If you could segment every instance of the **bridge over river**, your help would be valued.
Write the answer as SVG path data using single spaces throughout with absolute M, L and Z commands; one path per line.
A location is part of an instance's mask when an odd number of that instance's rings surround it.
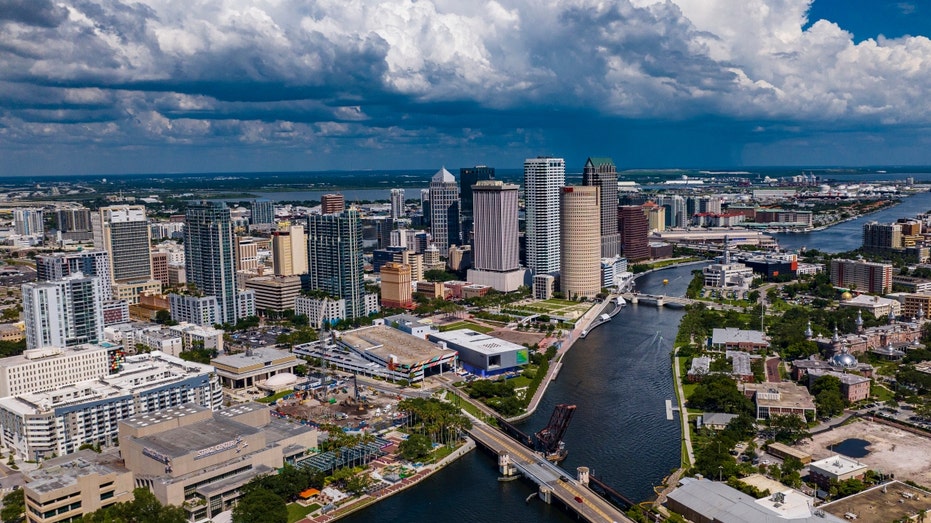
M 603 498 L 589 487 L 589 473 L 587 467 L 578 467 L 578 477 L 573 478 L 557 465 L 548 461 L 541 455 L 524 446 L 497 429 L 473 418 L 473 426 L 468 432 L 475 441 L 498 454 L 499 471 L 505 478 L 519 474 L 538 485 L 538 496 L 548 504 L 554 499 L 558 500 L 569 510 L 590 523 L 633 522 L 617 507 Z

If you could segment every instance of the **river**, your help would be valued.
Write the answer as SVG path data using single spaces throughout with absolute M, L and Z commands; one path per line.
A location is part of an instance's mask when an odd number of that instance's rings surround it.
M 796 250 L 802 248 L 812 248 L 827 252 L 842 252 L 852 250 L 862 246 L 862 228 L 864 224 L 873 221 L 888 223 L 893 222 L 899 218 L 911 217 L 931 210 L 931 192 L 921 192 L 903 199 L 900 204 L 834 226 L 824 230 L 805 233 L 781 233 L 773 235 L 784 250 Z
M 551 384 L 537 412 L 522 424 L 524 432 L 534 432 L 546 425 L 555 405 L 561 403 L 577 404 L 577 408 L 564 439 L 569 453 L 562 466 L 573 476 L 577 466 L 587 466 L 622 494 L 638 502 L 651 498 L 653 485 L 657 485 L 680 463 L 680 433 L 678 419 L 667 421 L 665 417 L 665 399 L 675 400 L 669 354 L 683 311 L 638 305 L 629 306 L 610 322 L 594 330 L 568 352 L 557 380 Z M 496 459 L 484 450 L 476 450 L 415 487 L 399 493 L 345 519 L 353 523 L 426 523 L 441 520 L 479 523 L 548 521 L 567 522 L 576 520 L 555 506 L 549 506 L 536 499 L 526 504 L 524 499 L 536 489 L 524 480 L 498 483 Z M 661 270 L 641 277 L 636 285 L 641 292 L 683 295 L 696 265 Z

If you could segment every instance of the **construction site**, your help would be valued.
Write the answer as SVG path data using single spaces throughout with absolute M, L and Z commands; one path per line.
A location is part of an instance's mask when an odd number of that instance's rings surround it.
M 380 391 L 361 382 L 356 375 L 349 377 L 335 377 L 329 376 L 321 380 L 317 386 L 300 388 L 273 404 L 274 412 L 279 416 L 303 422 L 318 424 L 334 424 L 345 428 L 358 430 L 365 428 L 372 430 L 380 430 L 392 425 L 403 416 L 397 409 L 398 402 L 403 398 L 399 394 Z

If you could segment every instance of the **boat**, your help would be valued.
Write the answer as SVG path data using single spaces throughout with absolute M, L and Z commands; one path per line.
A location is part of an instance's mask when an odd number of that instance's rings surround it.
M 606 322 L 611 320 L 611 317 L 607 314 L 601 314 L 600 317 L 599 317 L 602 322 Z
M 616 299 L 616 303 L 618 307 L 622 307 L 626 306 L 627 302 L 626 301 L 622 296 L 618 296 Z

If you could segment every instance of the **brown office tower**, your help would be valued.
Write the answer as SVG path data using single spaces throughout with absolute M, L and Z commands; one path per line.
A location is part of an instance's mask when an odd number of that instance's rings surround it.
M 648 236 L 649 224 L 641 206 L 635 205 L 619 206 L 618 213 L 618 224 L 622 254 L 630 261 L 636 261 L 649 259 L 650 255 Z
M 573 299 L 583 297 L 594 298 L 601 291 L 601 262 L 600 199 L 598 186 L 568 186 L 561 189 L 560 220 L 561 229 L 560 266 L 560 288 L 567 298 Z
M 336 214 L 345 210 L 345 200 L 344 195 L 337 193 L 327 194 L 321 196 L 321 214 Z

